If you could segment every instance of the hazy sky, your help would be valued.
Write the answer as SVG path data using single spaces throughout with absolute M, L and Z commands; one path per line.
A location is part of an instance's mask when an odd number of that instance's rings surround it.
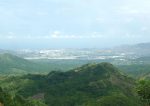
M 33 48 L 101 48 L 110 47 L 123 44 L 133 44 L 143 42 L 150 42 L 150 0 L 0 0 L 0 48 L 5 49 Z

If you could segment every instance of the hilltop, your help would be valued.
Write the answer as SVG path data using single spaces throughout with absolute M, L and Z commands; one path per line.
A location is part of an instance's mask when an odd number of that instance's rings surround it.
M 111 64 L 109 63 L 100 63 L 98 64 L 87 64 L 69 71 L 65 72 L 61 72 L 55 71 L 51 72 L 47 75 L 32 75 L 30 74 L 20 77 L 11 78 L 11 80 L 8 79 L 0 83 L 2 85 L 7 85 L 2 88 L 4 88 L 8 90 L 6 91 L 14 92 L 17 94 L 21 95 L 26 98 L 32 97 L 35 98 L 39 97 L 49 106 L 115 106 L 119 104 L 122 106 L 137 106 L 139 105 L 134 94 L 133 89 L 135 82 L 133 79 L 121 74 L 119 70 Z M 14 83 L 13 88 L 12 88 L 6 84 L 12 82 Z M 16 85 L 16 82 L 20 82 L 18 83 Z

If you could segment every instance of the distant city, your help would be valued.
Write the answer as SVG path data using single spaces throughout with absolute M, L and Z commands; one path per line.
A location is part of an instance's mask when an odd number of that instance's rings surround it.
M 97 48 L 89 49 L 46 49 L 36 50 L 24 49 L 12 51 L 5 51 L 6 52 L 11 52 L 11 53 L 16 55 L 25 59 L 31 60 L 48 59 L 58 59 L 62 60 L 64 59 L 69 60 L 69 59 L 73 60 L 77 59 L 82 60 L 97 60 L 110 62 L 118 64 L 126 64 L 135 63 L 137 62 L 142 64 L 144 62 L 145 64 L 146 60 L 142 61 L 143 57 L 148 57 L 150 53 L 150 43 L 140 43 L 142 44 L 130 45 L 123 46 L 107 49 L 95 49 Z

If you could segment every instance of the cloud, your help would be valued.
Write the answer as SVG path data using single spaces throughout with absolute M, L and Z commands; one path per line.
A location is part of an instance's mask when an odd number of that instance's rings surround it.
M 122 33 L 122 36 L 118 35 L 115 35 L 115 33 L 118 33 L 113 29 L 110 30 L 109 29 L 107 34 L 111 34 L 110 35 L 103 35 L 99 33 L 101 32 L 96 32 L 88 33 L 80 35 L 66 34 L 64 34 L 59 31 L 55 31 L 51 34 L 47 35 L 38 35 L 34 36 L 30 34 L 22 36 L 16 35 L 12 32 L 8 32 L 10 33 L 7 35 L 0 35 L 0 40 L 6 39 L 11 40 L 47 40 L 62 39 L 102 39 L 121 38 L 121 39 L 124 38 L 124 39 L 129 38 L 127 39 L 132 38 L 138 38 L 143 36 L 139 34 L 138 35 L 136 34 L 131 34 L 130 32 L 126 32 Z M 147 27 L 143 27 L 142 26 L 141 31 L 147 31 L 148 29 Z M 111 38 L 110 36 L 111 35 Z
M 14 32 L 9 32 L 6 34 L 0 34 L 0 39 L 7 39 L 11 40 L 12 39 L 16 39 L 17 37 Z
M 52 38 L 56 38 L 57 39 L 61 38 L 66 39 L 83 39 L 96 38 L 102 38 L 104 36 L 98 35 L 62 35 L 58 36 L 52 36 Z
M 150 11 L 150 6 L 149 8 L 150 2 L 147 0 L 146 0 L 143 2 L 142 0 L 142 2 L 139 0 L 137 0 L 133 2 L 128 1 L 130 2 L 125 2 L 127 3 L 121 6 L 118 6 L 116 12 L 120 14 L 123 14 L 128 16 L 129 15 L 133 15 L 131 16 L 135 15 L 140 16 L 138 15 L 143 15 L 147 16 L 148 14 L 148 17 L 150 13 L 149 9 Z M 146 2 L 147 1 L 149 2 Z
M 94 32 L 90 34 L 76 35 L 71 34 L 71 35 L 64 34 L 59 31 L 55 31 L 51 34 L 53 35 L 49 35 L 53 38 L 58 39 L 62 38 L 65 39 L 83 39 L 96 38 L 101 38 L 105 36 L 99 34 L 98 32 Z
M 0 35 L 0 40 L 4 40 L 9 39 L 7 40 L 12 40 L 17 38 L 17 36 L 13 35 L 6 35 L 4 36 Z
M 34 39 L 32 40 L 41 39 L 88 39 L 103 38 L 107 36 L 102 35 L 98 32 L 93 32 L 88 34 L 78 35 L 69 34 L 65 34 L 59 31 L 55 31 L 51 34 L 47 35 L 38 35 L 34 36 L 30 34 L 26 35 L 22 36 L 24 35 L 21 36 L 17 35 L 14 34 L 16 33 L 10 32 L 6 35 L 2 35 L 1 33 L 0 38 L 1 39 L 10 39 L 8 40 L 13 39 L 11 40 L 16 39 L 16 40 L 23 39 L 21 40 L 26 39 Z
M 10 35 L 5 38 L 9 39 L 13 39 L 17 37 L 16 36 Z

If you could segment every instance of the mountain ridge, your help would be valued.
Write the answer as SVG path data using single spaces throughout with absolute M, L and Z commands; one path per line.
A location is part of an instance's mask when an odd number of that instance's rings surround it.
M 0 73 L 6 75 L 19 75 L 31 73 L 40 73 L 42 71 L 42 67 L 45 67 L 40 64 L 27 60 L 17 56 L 13 55 L 9 53 L 3 53 L 1 54 L 0 55 Z M 43 73 L 45 73 L 44 71 Z
M 101 63 L 97 64 L 87 64 L 72 70 L 65 72 L 60 72 L 54 71 L 45 76 L 37 75 L 25 75 L 24 78 L 31 80 L 32 84 L 33 85 L 28 85 L 19 90 L 18 93 L 26 97 L 31 97 L 40 93 L 44 94 L 44 99 L 45 103 L 49 106 L 61 106 L 61 104 L 65 104 L 62 106 L 77 106 L 79 105 L 84 106 L 88 106 L 84 104 L 89 104 L 89 106 L 99 106 L 100 102 L 103 96 L 104 97 L 109 98 L 108 96 L 116 98 L 115 102 L 116 101 L 120 103 L 126 102 L 126 104 L 128 100 L 129 104 L 135 104 L 138 106 L 136 103 L 137 101 L 136 102 L 132 102 L 131 100 L 133 100 L 134 101 L 134 94 L 132 90 L 133 86 L 134 87 L 135 83 L 133 79 L 121 74 L 118 69 L 111 64 L 109 63 Z M 122 99 L 123 99 L 123 101 L 119 101 L 117 100 L 118 96 Z M 114 103 L 111 100 L 110 103 Z M 93 104 L 94 102 L 94 105 L 90 105 L 91 103 Z M 128 98 L 132 99 L 130 100 L 126 98 Z M 29 90 L 32 88 L 32 91 Z M 121 105 L 124 106 L 128 106 L 126 105 Z M 106 105 L 101 105 L 104 106 Z M 111 105 L 114 106 L 116 105 Z

